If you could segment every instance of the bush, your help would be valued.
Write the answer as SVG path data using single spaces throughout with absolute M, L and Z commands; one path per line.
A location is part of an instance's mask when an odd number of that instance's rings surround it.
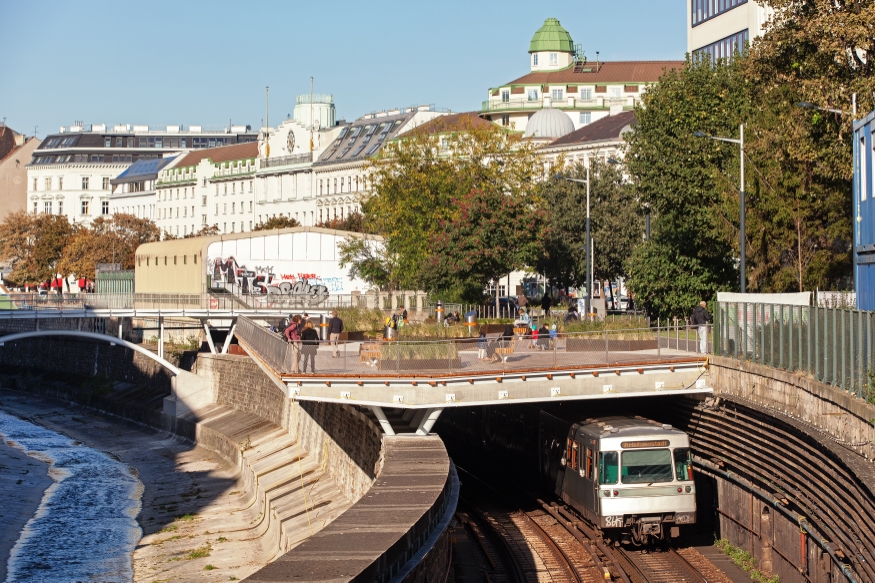
M 356 308 L 337 308 L 338 315 L 343 321 L 345 331 L 354 332 L 369 332 L 382 330 L 385 318 L 384 312 L 378 309 Z
M 441 360 L 450 360 L 458 357 L 458 350 L 455 342 L 425 342 L 421 343 L 413 342 L 385 342 L 381 347 L 381 360 L 430 360 L 434 359 Z

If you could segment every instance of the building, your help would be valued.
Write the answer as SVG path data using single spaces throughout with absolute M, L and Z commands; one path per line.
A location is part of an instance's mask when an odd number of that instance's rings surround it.
M 41 212 L 66 215 L 71 222 L 89 224 L 95 217 L 110 214 L 111 181 L 135 162 L 142 160 L 158 160 L 169 154 L 188 149 L 208 148 L 223 145 L 254 142 L 258 135 L 248 126 L 232 126 L 214 130 L 198 126 L 165 126 L 160 128 L 125 124 L 108 127 L 102 123 L 88 126 L 78 123 L 61 129 L 59 133 L 47 136 L 34 151 L 27 168 L 28 210 L 34 213 Z
M 135 162 L 117 177 L 109 181 L 112 191 L 110 197 L 110 214 L 122 213 L 153 220 L 156 218 L 156 205 L 157 199 L 156 182 L 160 171 L 178 158 L 174 154 L 158 159 L 145 159 Z
M 204 226 L 217 225 L 221 233 L 234 233 L 252 231 L 253 225 L 254 179 L 259 146 L 256 141 L 234 145 L 190 151 L 181 155 L 158 171 L 155 186 L 155 222 L 165 233 L 181 237 L 200 231 Z
M 0 221 L 12 213 L 27 209 L 27 166 L 33 152 L 41 142 L 33 136 L 29 139 L 24 135 L 16 132 L 4 124 L 0 124 Z
M 873 199 L 875 195 L 875 112 L 871 112 L 859 121 L 854 122 L 854 145 L 853 149 L 854 165 L 853 192 L 853 217 L 854 241 L 853 246 L 854 276 L 857 310 L 875 311 L 875 203 Z
M 687 0 L 687 50 L 692 56 L 708 54 L 712 60 L 731 57 L 736 51 L 742 51 L 745 45 L 757 37 L 762 35 L 773 10 L 753 0 Z
M 517 131 L 526 132 L 529 121 L 536 112 L 550 107 L 566 115 L 572 123 L 572 129 L 578 129 L 611 114 L 633 109 L 648 86 L 657 82 L 663 71 L 684 66 L 684 61 L 647 61 L 601 62 L 596 52 L 596 60 L 590 60 L 584 54 L 581 46 L 574 43 L 571 36 L 555 18 L 548 18 L 532 38 L 529 47 L 529 73 L 506 84 L 489 89 L 480 114 L 483 118 Z
M 285 229 L 209 237 L 196 237 L 142 244 L 136 251 L 135 288 L 138 293 L 204 293 L 211 289 L 242 295 L 264 295 L 289 296 L 313 294 L 337 296 L 366 291 L 370 288 L 365 282 L 348 277 L 348 270 L 340 267 L 338 259 L 338 244 L 348 237 L 368 238 L 375 245 L 381 244 L 382 238 L 315 227 L 297 227 Z
M 611 159 L 620 160 L 625 156 L 626 144 L 623 135 L 631 131 L 636 118 L 634 111 L 625 111 L 599 120 L 552 141 L 538 149 L 548 166 L 552 167 L 560 157 L 564 158 L 566 164 L 572 164 L 579 163 L 587 166 L 593 158 L 598 158 L 605 162 Z

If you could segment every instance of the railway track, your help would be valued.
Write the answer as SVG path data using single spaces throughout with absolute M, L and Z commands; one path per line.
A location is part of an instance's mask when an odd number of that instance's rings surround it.
M 463 520 L 468 520 L 470 529 L 479 539 L 478 544 L 489 562 L 486 578 L 489 583 L 519 582 L 588 583 L 611 581 L 627 583 L 732 583 L 729 578 L 693 549 L 677 550 L 633 551 L 610 547 L 603 542 L 600 533 L 566 508 L 538 501 L 541 507 L 531 510 L 522 510 L 484 482 L 457 466 L 458 470 L 471 478 L 465 484 Z

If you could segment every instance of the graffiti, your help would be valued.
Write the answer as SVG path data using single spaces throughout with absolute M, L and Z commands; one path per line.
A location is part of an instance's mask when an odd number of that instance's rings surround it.
M 303 273 L 275 275 L 273 266 L 256 266 L 252 269 L 239 265 L 233 255 L 226 258 L 214 258 L 208 264 L 212 277 L 213 287 L 228 287 L 232 291 L 248 295 L 253 294 L 264 294 L 286 298 L 305 305 L 317 305 L 326 300 L 331 292 L 343 292 L 343 279 L 339 277 L 321 278 L 316 274 Z

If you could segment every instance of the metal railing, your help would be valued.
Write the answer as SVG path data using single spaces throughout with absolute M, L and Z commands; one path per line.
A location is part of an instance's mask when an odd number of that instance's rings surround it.
M 239 317 L 235 334 L 243 343 L 278 374 L 355 375 L 408 377 L 413 375 L 492 374 L 522 373 L 543 370 L 564 370 L 597 366 L 627 366 L 640 363 L 653 364 L 704 360 L 705 354 L 697 354 L 700 344 L 696 331 L 688 328 L 652 328 L 609 330 L 581 333 L 544 335 L 534 340 L 531 335 L 514 334 L 513 338 L 504 338 L 494 335 L 482 340 L 475 337 L 437 340 L 384 340 L 380 338 L 338 342 L 336 347 L 324 339 L 309 347 L 299 342 L 288 344 L 279 332 L 273 332 L 246 317 Z M 305 369 L 308 353 L 312 353 L 311 365 Z
M 259 161 L 259 168 L 266 168 L 291 165 L 308 163 L 312 162 L 313 158 L 312 152 L 307 153 L 287 156 L 261 159 Z
M 757 363 L 792 372 L 802 373 L 822 382 L 844 389 L 864 399 L 869 397 L 869 376 L 875 365 L 875 348 L 872 343 L 875 330 L 875 314 L 857 310 L 811 306 L 720 302 L 718 306 L 715 322 L 716 354 Z

